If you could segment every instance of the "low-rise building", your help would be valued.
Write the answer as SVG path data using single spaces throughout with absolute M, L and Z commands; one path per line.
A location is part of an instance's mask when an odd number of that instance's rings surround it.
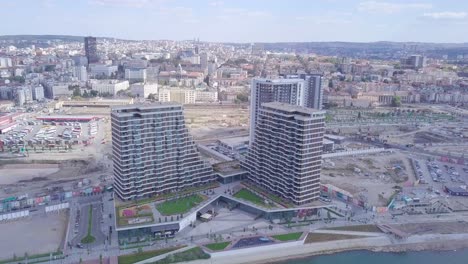
M 146 82 L 147 76 L 147 70 L 145 69 L 139 69 L 127 68 L 129 69 L 125 69 L 125 79 L 129 80 L 131 82 Z
M 44 99 L 44 89 L 42 85 L 37 85 L 32 88 L 32 92 L 33 100 L 39 101 Z
M 218 92 L 214 91 L 196 91 L 195 94 L 195 101 L 198 102 L 217 102 L 218 100 Z
M 157 83 L 135 83 L 130 86 L 130 90 L 132 95 L 137 97 L 144 98 L 149 98 L 147 97 L 151 94 L 155 94 L 155 96 L 158 92 L 158 87 Z
M 90 74 L 95 77 L 101 76 L 108 77 L 112 76 L 114 74 L 118 71 L 118 66 L 113 65 L 99 64 L 90 64 L 89 66 L 90 70 Z
M 96 91 L 100 94 L 108 94 L 114 96 L 121 90 L 125 90 L 129 88 L 129 82 L 127 81 L 111 80 L 93 80 L 91 84 L 92 90 Z

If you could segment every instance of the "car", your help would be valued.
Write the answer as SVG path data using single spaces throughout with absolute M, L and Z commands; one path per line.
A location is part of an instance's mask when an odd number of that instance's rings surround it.
M 80 243 L 79 243 L 75 246 L 78 248 L 84 248 L 82 244 Z

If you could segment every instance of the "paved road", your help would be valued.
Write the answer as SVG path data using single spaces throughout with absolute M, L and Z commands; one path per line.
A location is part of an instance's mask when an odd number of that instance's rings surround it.
M 103 244 L 106 239 L 106 235 L 102 232 L 101 227 L 102 212 L 102 208 L 101 203 L 96 203 L 91 204 L 87 203 L 84 205 L 79 207 L 80 213 L 80 220 L 78 224 L 78 232 L 74 238 L 71 241 L 72 246 L 76 246 L 83 238 L 87 236 L 90 213 L 90 208 L 92 208 L 92 214 L 91 225 L 92 223 L 91 231 L 91 235 L 95 237 L 96 241 L 88 245 L 83 246 L 91 247 Z M 74 215 L 72 221 L 74 221 L 75 217 Z

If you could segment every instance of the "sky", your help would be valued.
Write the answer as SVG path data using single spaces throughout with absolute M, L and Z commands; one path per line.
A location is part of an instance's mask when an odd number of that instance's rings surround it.
M 2 18 L 0 25 L 0 35 L 38 34 L 37 35 L 49 34 L 108 37 L 141 40 L 156 40 L 161 39 L 182 40 L 198 38 L 202 41 L 225 42 L 299 42 L 332 41 L 368 42 L 379 41 L 404 41 L 450 43 L 468 42 L 468 0 L 463 0 L 0 0 L 0 7 Z

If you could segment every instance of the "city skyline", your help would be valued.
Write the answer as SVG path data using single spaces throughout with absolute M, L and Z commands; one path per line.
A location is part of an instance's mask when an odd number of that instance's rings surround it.
M 69 2 L 60 0 L 49 0 L 39 1 L 22 0 L 18 1 L 3 1 L 2 5 L 7 11 L 5 20 L 16 21 L 1 31 L 2 35 L 31 34 L 35 35 L 46 34 L 112 37 L 126 39 L 140 39 L 151 40 L 166 39 L 179 40 L 199 38 L 204 41 L 223 42 L 295 42 L 328 41 L 369 42 L 379 41 L 448 43 L 453 42 L 468 42 L 468 36 L 463 34 L 468 22 L 468 4 L 453 0 L 447 1 L 428 0 L 407 2 L 398 0 L 394 1 L 349 1 L 345 3 L 333 0 L 303 1 L 299 0 L 293 5 L 286 7 L 282 1 L 216 1 L 210 0 L 193 2 L 189 1 L 143 0 L 93 0 L 74 3 L 74 8 L 69 8 Z M 29 18 L 27 23 L 17 19 L 17 13 Z

